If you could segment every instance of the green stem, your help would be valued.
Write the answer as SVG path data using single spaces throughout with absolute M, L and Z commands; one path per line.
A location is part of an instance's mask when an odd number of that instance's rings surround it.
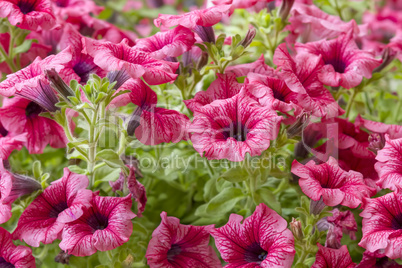
M 17 67 L 16 69 L 14 62 L 9 57 L 2 45 L 0 43 L 0 54 L 4 57 L 5 61 L 12 72 L 16 72 L 17 71 Z
M 352 95 L 351 95 L 349 100 L 347 104 L 346 110 L 345 117 L 348 118 L 350 113 L 351 109 L 352 106 L 356 96 L 358 92 L 358 90 L 356 89 L 351 89 L 352 91 Z
M 94 170 L 96 162 L 96 151 L 95 132 L 95 126 L 97 119 L 96 121 L 98 114 L 98 109 L 95 109 L 97 110 L 93 112 L 93 119 L 90 125 L 89 134 L 89 143 L 88 160 L 87 167 L 89 180 L 90 182 L 90 186 L 93 187 L 95 182 Z
M 298 259 L 297 264 L 304 264 L 304 262 L 307 257 L 309 253 L 303 248 L 302 247 L 302 251 L 300 257 Z
M 398 117 L 400 113 L 400 111 L 402 107 L 402 99 L 400 99 L 398 103 L 398 105 L 395 113 L 394 114 L 393 119 L 395 123 L 399 123 L 398 121 Z

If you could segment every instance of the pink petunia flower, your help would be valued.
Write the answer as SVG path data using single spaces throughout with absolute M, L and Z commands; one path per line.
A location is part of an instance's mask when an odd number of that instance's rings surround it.
M 184 139 L 187 139 L 187 128 L 190 123 L 188 117 L 174 110 L 156 107 L 157 101 L 157 95 L 153 90 L 140 79 L 131 79 L 125 83 L 131 90 L 130 94 L 131 102 L 138 106 L 134 112 L 128 124 L 127 131 L 129 135 L 135 134 L 136 138 L 142 143 L 146 145 L 154 145 L 166 142 L 171 142 L 176 143 Z
M 323 245 L 318 244 L 319 249 L 316 255 L 316 259 L 314 263 L 310 268 L 354 268 L 357 264 L 353 263 L 347 248 L 346 245 L 343 246 L 339 249 L 334 249 L 321 246 Z
M 180 15 L 171 15 L 159 14 L 158 18 L 154 20 L 155 26 L 159 27 L 163 25 L 165 27 L 171 27 L 179 25 L 191 29 L 195 28 L 197 25 L 207 27 L 212 26 L 218 23 L 223 17 L 227 16 L 230 10 L 231 5 L 221 5 L 215 6 L 205 9 L 201 10 L 196 10 Z
M 291 172 L 300 177 L 299 184 L 303 192 L 310 198 L 315 201 L 319 201 L 322 195 L 323 199 L 323 202 L 329 206 L 343 205 L 352 208 L 356 208 L 360 204 L 361 204 L 364 198 L 368 198 L 376 193 L 375 189 L 368 187 L 365 183 L 363 177 L 360 173 L 352 171 L 346 172 L 340 168 L 337 161 L 332 157 L 325 163 L 316 165 L 313 160 L 304 165 L 294 160 L 292 164 Z
M 172 217 L 168 217 L 166 212 L 162 212 L 161 215 L 162 220 L 160 225 L 154 230 L 146 252 L 146 257 L 148 261 L 148 265 L 152 268 L 196 267 L 203 268 L 215 268 L 222 267 L 219 259 L 213 249 L 209 244 L 210 236 L 209 232 L 213 230 L 214 225 L 202 226 L 183 225 L 178 218 Z
M 390 193 L 380 197 L 368 200 L 364 210 L 359 216 L 363 217 L 362 227 L 363 237 L 358 245 L 372 252 L 379 250 L 388 257 L 392 259 L 402 258 L 402 249 L 399 245 L 402 238 L 401 231 L 402 227 L 401 215 L 402 199 L 402 195 L 399 191 L 397 192 Z
M 62 236 L 62 240 L 59 245 L 61 249 L 75 256 L 88 256 L 94 254 L 97 250 L 102 251 L 111 250 L 127 242 L 133 230 L 133 226 L 131 220 L 136 216 L 131 210 L 132 201 L 130 195 L 126 197 L 102 197 L 94 194 L 91 207 L 85 210 L 83 215 L 77 220 L 66 224 Z
M 20 91 L 25 87 L 28 91 L 30 88 L 34 88 L 38 86 L 38 80 L 46 80 L 45 77 L 44 70 L 53 68 L 57 71 L 60 71 L 64 66 L 67 63 L 71 60 L 71 55 L 65 52 L 63 52 L 56 55 L 52 55 L 42 60 L 38 57 L 28 66 L 14 73 L 8 75 L 6 80 L 2 81 L 0 84 L 0 95 L 7 96 L 5 97 L 13 96 L 16 92 Z
M 51 8 L 49 0 L 4 0 L 0 2 L 0 17 L 7 17 L 11 24 L 23 29 L 35 31 L 40 27 L 43 29 L 50 29 L 56 24 L 56 20 Z
M 360 50 L 355 42 L 353 38 L 353 34 L 351 31 L 346 34 L 342 34 L 338 38 L 327 41 L 325 40 L 303 44 L 298 43 L 294 46 L 299 53 L 307 53 L 311 56 L 321 56 L 324 65 L 318 77 L 323 84 L 335 87 L 341 86 L 348 89 L 358 86 L 361 82 L 363 77 L 371 78 L 373 70 L 380 65 L 382 61 L 374 58 L 374 54 L 368 51 Z
M 156 85 L 174 81 L 177 76 L 175 73 L 180 63 L 176 63 L 159 60 L 150 57 L 148 53 L 129 47 L 125 38 L 120 44 L 115 44 L 108 42 L 97 41 L 86 38 L 85 41 L 86 47 L 88 54 L 94 57 L 94 62 L 105 71 L 111 71 L 126 70 L 134 79 L 143 77 L 146 82 L 151 85 Z
M 359 264 L 355 267 L 358 268 L 401 268 L 402 266 L 396 262 L 392 260 L 391 260 L 383 254 L 378 250 L 374 252 L 371 252 L 366 250 L 363 254 L 363 257 Z
M 247 87 L 247 91 L 256 98 L 261 105 L 285 113 L 293 109 L 297 109 L 298 98 L 298 94 L 289 89 L 284 80 L 277 75 L 269 76 L 251 73 L 247 76 L 248 82 Z
M 370 131 L 370 132 L 379 134 L 383 135 L 388 134 L 390 139 L 397 139 L 402 138 L 402 126 L 398 125 L 391 125 L 379 122 L 372 121 L 365 119 L 363 119 L 359 114 L 355 120 L 355 123 L 356 127 L 361 128 L 363 127 Z
M 3 166 L 3 162 L 0 158 L 0 224 L 7 222 L 11 217 L 12 213 L 11 212 L 11 202 L 6 202 L 6 200 L 10 194 L 11 193 L 12 185 L 12 177 L 11 173 L 5 170 Z
M 14 134 L 8 131 L 3 125 L 0 119 L 0 159 L 4 160 L 8 159 L 8 158 L 12 151 L 17 150 L 21 150 L 23 146 L 23 145 L 26 141 L 26 135 L 25 133 L 17 135 Z
M 92 14 L 97 15 L 105 8 L 103 7 L 97 6 L 93 0 L 51 0 L 54 13 L 62 19 L 66 19 L 70 16 L 80 16 Z
M 89 183 L 88 178 L 84 175 L 74 174 L 65 167 L 63 176 L 60 180 L 55 181 L 48 187 L 25 209 L 20 218 L 16 229 L 13 234 L 14 239 L 24 240 L 28 244 L 35 247 L 39 247 L 41 242 L 44 244 L 49 244 L 60 237 L 65 224 L 74 221 L 82 216 L 84 212 L 83 209 L 90 206 L 92 195 L 91 191 L 85 189 Z
M 339 106 L 330 93 L 323 85 L 319 78 L 322 68 L 321 58 L 319 57 L 314 58 L 306 54 L 298 54 L 295 58 L 291 57 L 285 43 L 278 46 L 274 55 L 273 61 L 281 71 L 280 73 L 286 84 L 290 89 L 298 94 L 298 105 L 306 111 L 311 112 L 314 116 L 331 118 L 340 115 L 344 112 Z
M 251 73 L 255 73 L 264 75 L 271 76 L 274 74 L 274 69 L 266 64 L 265 61 L 263 53 L 257 60 L 251 63 L 241 64 L 239 65 L 229 66 L 225 69 L 225 73 L 232 73 L 236 75 L 236 77 L 239 77 L 246 76 Z
M 215 238 L 215 243 L 224 261 L 228 263 L 225 267 L 285 267 L 291 267 L 295 254 L 293 233 L 287 227 L 287 222 L 279 215 L 264 204 L 259 204 L 252 215 L 244 220 L 242 216 L 235 214 L 231 214 L 228 223 L 222 227 L 212 230 L 211 235 Z
M 0 226 L 0 266 L 6 268 L 12 268 L 10 267 L 19 268 L 36 268 L 35 259 L 32 255 L 32 251 L 29 247 L 23 246 L 15 246 L 12 241 L 11 234 Z
M 213 81 L 206 91 L 201 91 L 196 93 L 193 99 L 188 100 L 184 100 L 184 102 L 189 109 L 194 112 L 200 108 L 206 105 L 211 103 L 215 100 L 219 100 L 231 98 L 240 92 L 242 85 L 238 83 L 234 74 L 217 74 L 217 80 Z
M 274 111 L 258 104 L 258 102 L 240 93 L 231 98 L 215 101 L 198 109 L 194 116 L 194 120 L 188 130 L 192 134 L 191 140 L 195 149 L 202 156 L 205 154 L 206 159 L 227 159 L 231 161 L 243 161 L 247 152 L 252 156 L 259 155 L 270 146 L 270 140 L 276 139 L 282 117 L 277 115 Z
M 179 26 L 171 30 L 164 32 L 160 32 L 150 37 L 142 39 L 137 40 L 134 49 L 146 52 L 152 57 L 158 59 L 163 59 L 167 57 L 177 57 L 181 55 L 185 52 L 190 50 L 196 41 L 194 37 L 194 33 L 189 29 L 182 26 Z
M 391 140 L 388 135 L 385 136 L 386 140 L 385 147 L 377 152 L 376 160 L 379 161 L 375 164 L 375 168 L 379 175 L 380 179 L 376 182 L 382 189 L 387 188 L 396 191 L 398 187 L 402 187 L 402 138 Z
M 121 172 L 119 178 L 115 181 L 108 181 L 114 192 L 119 191 L 123 192 L 125 187 L 124 183 L 126 183 L 128 190 L 132 197 L 137 203 L 137 217 L 141 217 L 143 212 L 144 212 L 147 199 L 145 187 L 137 180 L 135 175 L 136 171 L 135 167 L 131 165 L 126 165 L 130 170 L 129 174 L 126 178 L 124 172 Z
M 64 148 L 68 141 L 67 137 L 65 136 L 64 129 L 56 122 L 48 118 L 38 115 L 46 110 L 34 102 L 20 97 L 15 97 L 11 99 L 5 99 L 2 108 L 0 108 L 0 117 L 4 127 L 16 134 L 20 134 L 27 133 L 27 138 L 25 145 L 31 154 L 41 154 L 48 144 L 54 148 Z

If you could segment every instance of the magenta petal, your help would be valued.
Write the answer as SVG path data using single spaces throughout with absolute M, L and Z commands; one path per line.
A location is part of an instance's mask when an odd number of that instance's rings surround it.
M 347 248 L 344 244 L 340 249 L 335 249 L 321 246 L 323 245 L 318 244 L 319 249 L 316 255 L 316 259 L 312 267 L 313 268 L 353 268 L 357 264 L 353 263 Z
M 402 186 L 402 138 L 391 140 L 387 134 L 386 137 L 386 143 L 384 148 L 378 151 L 376 158 L 379 162 L 375 163 L 375 168 L 379 175 L 380 180 L 376 183 L 383 188 L 388 188 L 395 191 Z
M 36 267 L 35 263 L 35 259 L 32 255 L 32 251 L 29 247 L 23 246 L 15 246 L 12 241 L 11 235 L 4 229 L 0 227 L 0 259 L 2 260 L 1 265 L 4 267 L 27 268 L 34 268 Z

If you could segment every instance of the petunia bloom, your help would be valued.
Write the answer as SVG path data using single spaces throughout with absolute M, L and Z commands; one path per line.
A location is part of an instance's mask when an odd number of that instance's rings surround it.
M 110 181 L 109 183 L 112 188 L 113 192 L 119 191 L 123 192 L 125 187 L 124 183 L 126 183 L 128 190 L 132 197 L 137 203 L 137 217 L 141 217 L 143 212 L 144 212 L 147 199 L 145 188 L 136 178 L 135 174 L 137 169 L 131 165 L 127 165 L 130 171 L 128 176 L 126 178 L 124 173 L 121 172 L 119 177 L 115 182 Z
M 241 64 L 237 65 L 229 66 L 225 69 L 225 73 L 232 73 L 236 75 L 236 77 L 239 77 L 246 76 L 251 73 L 255 73 L 270 76 L 274 73 L 274 69 L 266 64 L 265 59 L 263 53 L 257 60 L 251 63 Z
M 385 135 L 386 140 L 385 147 L 377 152 L 376 160 L 379 161 L 375 164 L 375 168 L 379 175 L 379 179 L 377 183 L 382 189 L 387 188 L 394 191 L 398 189 L 396 188 L 402 187 L 402 138 L 391 140 L 388 135 Z
M 310 268 L 353 268 L 357 264 L 353 263 L 347 248 L 345 245 L 338 249 L 334 249 L 321 246 L 323 245 L 318 244 L 319 249 L 316 255 L 316 259 L 314 263 Z
M 346 34 L 342 34 L 338 38 L 327 41 L 325 40 L 303 44 L 296 43 L 295 47 L 298 53 L 307 53 L 311 56 L 321 56 L 324 65 L 318 77 L 320 81 L 326 85 L 336 87 L 341 86 L 348 89 L 358 86 L 364 77 L 371 78 L 373 70 L 381 64 L 381 60 L 375 59 L 373 53 L 359 49 L 353 38 L 353 34 L 351 31 Z
M 6 129 L 8 129 L 17 134 L 27 133 L 27 140 L 25 144 L 31 154 L 40 154 L 49 143 L 54 148 L 64 148 L 68 141 L 63 128 L 57 123 L 51 119 L 40 116 L 40 113 L 47 111 L 34 102 L 20 97 L 15 97 L 11 99 L 5 99 L 3 106 L 0 110 L 1 121 Z
M 212 26 L 216 24 L 225 16 L 229 13 L 231 5 L 221 5 L 215 6 L 205 9 L 201 10 L 196 10 L 179 15 L 170 15 L 160 14 L 154 21 L 155 26 L 159 27 L 163 25 L 165 27 L 171 27 L 179 25 L 183 26 L 187 28 L 192 29 L 196 27 L 197 25 L 207 27 Z
M 89 185 L 88 178 L 84 175 L 74 174 L 65 167 L 63 176 L 60 180 L 55 181 L 48 187 L 25 209 L 20 218 L 16 229 L 13 234 L 13 238 L 23 240 L 28 244 L 35 247 L 39 247 L 41 242 L 44 244 L 52 243 L 55 239 L 60 238 L 63 229 L 66 223 L 74 221 L 83 215 L 85 207 L 89 207 L 92 197 L 92 191 L 84 189 Z
M 12 241 L 11 234 L 0 226 L 0 266 L 6 268 L 12 268 L 10 267 L 19 268 L 36 268 L 35 259 L 32 255 L 32 251 L 29 247 L 23 246 L 15 246 Z
M 360 173 L 352 171 L 346 172 L 340 168 L 337 161 L 332 157 L 325 163 L 317 165 L 313 160 L 304 165 L 294 160 L 292 164 L 291 172 L 300 177 L 299 184 L 303 192 L 310 198 L 315 201 L 318 201 L 322 195 L 324 204 L 330 206 L 343 205 L 352 208 L 358 207 L 362 202 L 364 198 L 368 198 L 375 193 L 375 189 L 368 187 L 365 183 L 363 177 Z
M 0 17 L 7 17 L 11 24 L 23 29 L 35 31 L 40 27 L 43 29 L 50 29 L 56 24 L 56 20 L 51 8 L 49 0 L 4 0 L 0 2 Z
M 67 19 L 70 16 L 75 17 L 79 17 L 85 15 L 93 14 L 98 15 L 104 8 L 96 5 L 94 1 L 90 0 L 51 0 L 54 12 L 56 15 L 63 19 Z
M 355 123 L 356 127 L 362 128 L 363 127 L 370 131 L 370 132 L 375 133 L 382 135 L 388 134 L 390 139 L 397 139 L 402 138 L 402 126 L 400 125 L 391 125 L 379 122 L 372 121 L 362 118 L 359 114 L 355 120 Z
M 296 55 L 296 57 L 291 56 L 288 51 L 285 43 L 278 46 L 274 54 L 273 62 L 277 65 L 280 70 L 280 74 L 291 91 L 298 93 L 298 105 L 306 111 L 312 112 L 313 116 L 331 118 L 340 115 L 344 112 L 339 106 L 330 93 L 323 85 L 319 78 L 322 68 L 321 57 L 311 57 L 305 53 Z
M 130 96 L 132 103 L 138 106 L 134 112 L 128 124 L 127 131 L 129 135 L 135 134 L 136 138 L 142 143 L 148 145 L 155 145 L 164 142 L 171 142 L 176 143 L 184 139 L 187 139 L 187 128 L 190 122 L 187 116 L 176 111 L 163 108 L 156 107 L 157 101 L 157 95 L 153 90 L 140 79 L 131 79 L 124 84 L 131 89 Z
M 213 81 L 206 91 L 201 91 L 196 93 L 193 99 L 187 100 L 184 101 L 186 105 L 191 111 L 195 112 L 199 108 L 211 103 L 215 100 L 219 100 L 231 98 L 240 92 L 242 85 L 238 83 L 234 74 L 217 74 L 217 80 Z
M 166 61 L 158 60 L 151 57 L 145 52 L 137 50 L 127 45 L 127 38 L 117 45 L 110 42 L 98 41 L 92 40 L 87 38 L 85 42 L 88 54 L 94 57 L 94 62 L 105 71 L 116 71 L 124 69 L 135 79 L 143 77 L 146 82 L 151 85 L 156 85 L 174 81 L 177 76 L 175 72 L 179 65 L 180 64 Z
M 294 244 L 294 239 L 291 231 L 287 227 L 287 221 L 264 204 L 259 204 L 251 216 L 247 218 L 243 221 L 243 217 L 236 214 L 231 214 L 228 223 L 222 227 L 212 230 L 211 235 L 215 238 L 215 243 L 224 261 L 228 263 L 225 267 L 282 267 L 286 268 L 292 265 L 295 253 Z
M 358 245 L 372 252 L 379 250 L 388 257 L 392 259 L 397 259 L 402 257 L 402 248 L 400 247 L 402 223 L 401 211 L 400 207 L 402 207 L 402 194 L 399 192 L 393 192 L 377 198 L 369 200 L 360 216 L 363 217 L 362 227 L 363 237 Z
M 135 49 L 149 53 L 150 56 L 157 59 L 163 59 L 167 57 L 177 57 L 181 55 L 185 52 L 190 50 L 196 41 L 194 37 L 194 33 L 189 29 L 182 26 L 179 26 L 171 30 L 164 32 L 160 32 L 148 38 L 140 39 L 136 41 Z
M 75 256 L 88 256 L 94 254 L 97 250 L 102 251 L 107 251 L 118 247 L 127 242 L 133 230 L 131 219 L 136 216 L 131 210 L 132 201 L 130 195 L 126 197 L 102 197 L 94 194 L 92 201 L 92 206 L 86 209 L 81 217 L 77 220 L 66 224 L 62 236 L 62 240 L 59 246 L 64 251 Z
M 12 151 L 17 150 L 21 150 L 23 146 L 23 145 L 26 141 L 26 135 L 25 133 L 17 135 L 13 135 L 15 134 L 9 132 L 3 125 L 0 119 L 0 159 L 6 160 L 12 152 Z
M 399 264 L 393 260 L 390 260 L 386 255 L 382 254 L 380 250 L 378 250 L 374 252 L 366 251 L 363 253 L 363 257 L 359 264 L 355 267 L 358 268 L 398 268 L 402 267 L 402 265 Z
M 231 161 L 243 161 L 247 152 L 252 156 L 259 155 L 270 146 L 270 140 L 276 139 L 282 117 L 277 115 L 274 111 L 258 104 L 258 102 L 240 93 L 231 98 L 220 100 L 216 100 L 211 103 L 200 108 L 196 112 L 192 123 L 188 130 L 192 134 L 191 140 L 195 149 L 202 157 L 205 154 L 206 159 L 227 159 Z
M 211 246 L 209 246 L 210 232 L 214 227 L 214 225 L 204 226 L 181 225 L 179 219 L 174 217 L 168 217 L 166 212 L 162 212 L 161 215 L 162 220 L 159 226 L 154 231 L 146 252 L 146 257 L 148 261 L 148 265 L 152 268 L 196 267 L 203 268 L 215 268 L 222 267 L 219 259 Z

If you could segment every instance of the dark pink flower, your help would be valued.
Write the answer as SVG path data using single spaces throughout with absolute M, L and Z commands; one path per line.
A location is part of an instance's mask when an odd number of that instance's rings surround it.
M 6 202 L 9 195 L 10 195 L 12 187 L 12 177 L 11 173 L 4 169 L 3 164 L 3 162 L 0 158 L 0 224 L 7 222 L 11 217 L 12 213 L 11 212 L 11 203 L 13 202 Z
M 228 4 L 232 5 L 231 8 L 231 10 L 238 9 L 249 9 L 255 7 L 256 5 L 259 6 L 265 7 L 266 5 L 275 0 L 213 0 L 215 1 L 211 1 L 216 5 L 221 5 Z
M 148 145 L 155 145 L 164 142 L 171 142 L 176 143 L 184 139 L 187 139 L 187 128 L 190 123 L 188 117 L 174 110 L 156 107 L 157 101 L 157 95 L 153 90 L 140 79 L 131 79 L 125 83 L 130 88 L 131 92 L 129 93 L 132 103 L 138 106 L 134 112 L 129 122 L 127 131 L 129 135 L 133 135 L 135 133 L 136 138 L 142 143 Z
M 368 198 L 376 192 L 376 191 L 365 184 L 363 177 L 360 173 L 352 171 L 346 172 L 340 168 L 337 161 L 332 157 L 325 163 L 317 165 L 313 160 L 304 165 L 301 164 L 295 160 L 293 162 L 291 172 L 300 177 L 299 184 L 303 192 L 310 198 L 315 201 L 319 201 L 322 195 L 323 201 L 326 205 L 331 206 L 341 205 L 355 208 L 360 204 L 361 204 L 364 198 Z
M 285 28 L 291 32 L 291 38 L 295 40 L 299 36 L 302 43 L 315 41 L 323 39 L 329 39 L 338 37 L 341 33 L 345 33 L 351 30 L 355 33 L 359 33 L 359 29 L 357 23 L 353 20 L 346 22 L 342 21 L 338 16 L 330 15 L 324 12 L 315 5 L 298 4 L 293 6 L 289 20 L 290 24 Z
M 347 248 L 344 244 L 340 249 L 335 249 L 321 246 L 323 245 L 318 244 L 319 249 L 316 255 L 316 259 L 314 263 L 311 268 L 353 268 L 357 264 L 353 263 Z
M 355 121 L 356 128 L 357 127 L 361 128 L 363 127 L 373 133 L 381 134 L 383 135 L 388 134 L 390 139 L 397 139 L 402 138 L 402 126 L 398 125 L 391 125 L 379 122 L 372 121 L 365 119 L 364 119 L 359 115 L 358 115 Z
M 54 13 L 62 19 L 66 19 L 70 16 L 80 16 L 92 14 L 98 15 L 104 8 L 96 5 L 94 1 L 90 0 L 51 0 L 54 12 Z
M 196 151 L 209 159 L 227 159 L 231 161 L 243 161 L 247 152 L 252 156 L 259 155 L 270 146 L 270 140 L 276 139 L 282 117 L 277 115 L 273 110 L 261 106 L 254 100 L 240 93 L 231 98 L 213 101 L 212 103 L 199 108 L 195 114 L 193 122 L 188 131 L 192 133 L 191 140 Z
M 132 201 L 130 195 L 126 197 L 102 197 L 94 194 L 91 207 L 85 210 L 83 215 L 77 220 L 72 222 L 66 223 L 62 236 L 62 240 L 59 245 L 61 249 L 74 256 L 88 256 L 94 254 L 97 250 L 102 251 L 111 250 L 122 245 L 128 241 L 133 229 L 131 219 L 136 216 L 131 210 Z
M 205 9 L 201 10 L 196 10 L 180 15 L 170 15 L 160 14 L 156 20 L 155 18 L 154 24 L 158 27 L 162 26 L 167 27 L 171 27 L 179 25 L 192 29 L 196 27 L 197 25 L 206 27 L 216 25 L 224 16 L 228 15 L 231 5 L 221 5 L 215 6 Z
M 242 216 L 235 214 L 231 214 L 228 223 L 222 227 L 211 231 L 211 235 L 214 237 L 216 245 L 224 261 L 228 263 L 225 267 L 285 267 L 291 267 L 295 254 L 293 233 L 287 227 L 287 222 L 282 217 L 262 203 L 256 209 L 252 215 L 244 220 Z
M 8 75 L 6 80 L 0 83 L 0 95 L 7 96 L 13 96 L 16 92 L 20 91 L 24 88 L 30 89 L 30 88 L 38 86 L 38 80 L 46 80 L 44 72 L 45 69 L 50 69 L 54 68 L 56 71 L 60 71 L 64 66 L 67 63 L 71 60 L 71 55 L 65 52 L 63 52 L 56 55 L 52 55 L 42 60 L 38 56 L 33 63 L 26 67 L 14 73 Z
M 129 175 L 126 177 L 124 173 L 122 172 L 117 180 L 113 182 L 109 181 L 111 187 L 114 192 L 119 191 L 123 192 L 126 186 L 132 197 L 137 203 L 137 217 L 141 217 L 143 212 L 144 212 L 147 199 L 145 187 L 137 180 L 135 175 L 136 171 L 135 167 L 131 165 L 126 165 L 130 170 Z
M 379 250 L 388 257 L 392 259 L 402 258 L 402 249 L 400 246 L 402 238 L 401 228 L 402 230 L 402 213 L 400 208 L 402 207 L 402 194 L 399 192 L 393 192 L 377 198 L 368 200 L 364 210 L 359 216 L 363 217 L 362 227 L 363 237 L 358 245 L 372 252 Z
M 190 110 L 194 112 L 198 110 L 199 108 L 211 103 L 215 100 L 219 100 L 231 98 L 240 92 L 242 85 L 238 83 L 236 78 L 234 74 L 217 74 L 217 80 L 213 81 L 206 91 L 201 91 L 196 93 L 193 99 L 187 100 L 184 101 L 186 105 Z
M 32 251 L 29 247 L 23 246 L 15 246 L 12 241 L 11 234 L 0 226 L 0 266 L 6 268 L 12 267 L 17 268 L 36 268 L 35 259 L 32 255 Z
M 56 122 L 48 118 L 40 116 L 39 114 L 46 111 L 36 103 L 32 101 L 18 97 L 15 97 L 11 99 L 5 99 L 3 106 L 0 110 L 1 121 L 6 129 L 8 129 L 17 134 L 27 133 L 27 140 L 25 144 L 31 154 L 38 154 L 43 153 L 44 148 L 49 144 L 54 148 L 64 148 L 68 141 L 67 137 L 65 136 L 64 129 Z
M 139 78 L 143 77 L 146 82 L 151 85 L 156 85 L 174 81 L 177 76 L 175 72 L 178 67 L 179 63 L 176 63 L 159 60 L 150 57 L 148 53 L 129 47 L 126 39 L 117 45 L 110 42 L 95 41 L 87 38 L 85 42 L 88 54 L 94 57 L 94 62 L 105 71 L 112 71 L 125 70 L 130 74 L 132 78 Z
M 291 57 L 286 47 L 286 44 L 282 44 L 277 47 L 275 52 L 273 61 L 281 71 L 280 74 L 290 89 L 298 94 L 298 105 L 306 111 L 311 112 L 315 116 L 328 118 L 337 116 L 343 113 L 343 111 L 327 89 L 323 85 L 319 78 L 322 68 L 321 57 L 314 58 L 306 54 L 298 54 L 295 58 Z
M 0 119 L 0 159 L 7 160 L 12 151 L 17 150 L 21 150 L 23 146 L 23 145 L 26 141 L 26 135 L 25 133 L 17 135 L 15 135 L 7 130 L 3 125 Z
M 183 225 L 178 218 L 172 217 L 167 217 L 167 212 L 162 212 L 161 215 L 162 220 L 160 225 L 155 229 L 150 240 L 146 254 L 148 265 L 152 268 L 199 267 L 200 268 L 215 268 L 222 267 L 219 259 L 213 249 L 209 244 L 210 236 L 209 232 L 213 230 L 214 225 L 202 226 Z
M 88 178 L 84 175 L 74 174 L 65 167 L 63 176 L 60 180 L 55 181 L 48 187 L 25 209 L 20 218 L 16 229 L 13 234 L 14 239 L 24 240 L 28 244 L 35 247 L 39 247 L 41 242 L 44 244 L 52 243 L 55 239 L 61 238 L 61 234 L 65 224 L 74 221 L 82 216 L 84 212 L 83 209 L 90 206 L 92 196 L 92 192 L 85 189 L 89 183 Z
M 359 49 L 353 38 L 353 34 L 351 31 L 346 34 L 342 34 L 338 38 L 327 41 L 325 40 L 303 44 L 298 43 L 294 46 L 299 53 L 305 52 L 312 56 L 321 56 L 324 65 L 319 74 L 318 77 L 325 85 L 336 87 L 341 86 L 348 89 L 355 87 L 361 83 L 363 77 L 371 78 L 373 70 L 381 64 L 381 60 L 375 59 L 373 53 Z
M 179 26 L 171 30 L 164 32 L 160 32 L 150 37 L 142 39 L 137 40 L 134 49 L 146 52 L 152 57 L 158 59 L 163 59 L 167 57 L 177 57 L 181 55 L 185 52 L 190 50 L 196 41 L 194 37 L 194 33 L 189 29 L 179 25 Z
M 363 257 L 359 264 L 355 267 L 358 268 L 401 268 L 402 266 L 402 265 L 401 265 L 385 256 L 384 254 L 380 253 L 380 250 L 374 251 L 376 252 L 371 252 L 366 250 L 363 254 Z
M 35 31 L 40 27 L 43 29 L 50 29 L 56 24 L 56 20 L 51 8 L 49 0 L 4 0 L 0 2 L 0 17 L 7 17 L 11 24 L 23 29 Z
M 386 139 L 385 147 L 377 152 L 376 160 L 379 161 L 375 164 L 375 168 L 379 175 L 379 179 L 377 183 L 381 188 L 388 188 L 394 191 L 398 189 L 396 188 L 402 187 L 402 138 L 391 140 L 387 134 Z
M 248 82 L 247 86 L 247 90 L 250 94 L 256 98 L 261 105 L 285 113 L 293 109 L 297 109 L 298 98 L 298 94 L 290 90 L 283 79 L 282 79 L 277 75 L 268 76 L 264 75 L 251 73 L 247 76 Z
M 265 63 L 264 55 L 262 55 L 254 62 L 250 63 L 231 66 L 227 67 L 225 70 L 226 73 L 232 73 L 236 75 L 236 77 L 246 76 L 251 73 L 263 74 L 264 75 L 270 76 L 274 73 L 274 69 L 266 64 Z

